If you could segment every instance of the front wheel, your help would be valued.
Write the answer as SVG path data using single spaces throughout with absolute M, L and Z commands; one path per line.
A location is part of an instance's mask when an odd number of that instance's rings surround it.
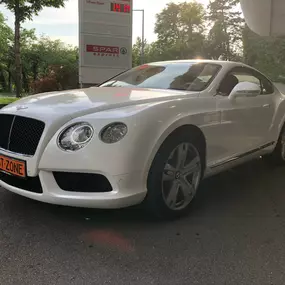
M 271 154 L 264 157 L 265 161 L 271 163 L 269 164 L 280 165 L 285 164 L 285 126 L 283 126 L 278 141 L 274 150 Z
M 203 170 L 202 153 L 199 147 L 199 142 L 194 139 L 190 139 L 184 136 L 172 136 L 165 141 L 158 152 L 154 160 L 149 173 L 147 188 L 148 186 L 148 193 L 145 202 L 148 210 L 160 218 L 174 218 L 185 214 L 188 210 L 192 201 L 196 194 L 200 182 L 203 175 Z

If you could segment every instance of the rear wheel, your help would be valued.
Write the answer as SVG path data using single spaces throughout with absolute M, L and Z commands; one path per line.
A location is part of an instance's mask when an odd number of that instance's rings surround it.
M 184 214 L 189 210 L 190 205 L 196 194 L 200 182 L 203 175 L 203 165 L 204 167 L 202 152 L 199 148 L 199 141 L 184 135 L 179 136 L 172 136 L 167 139 L 161 147 L 154 160 L 149 173 L 148 182 L 148 192 L 145 203 L 149 211 L 159 218 L 174 218 Z

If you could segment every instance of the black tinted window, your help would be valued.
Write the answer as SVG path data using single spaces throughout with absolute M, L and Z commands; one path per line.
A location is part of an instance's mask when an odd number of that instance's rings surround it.
M 245 67 L 236 67 L 230 72 L 222 82 L 221 85 L 220 90 L 229 83 L 228 77 L 230 76 L 233 78 L 235 78 L 235 82 L 228 91 L 226 95 L 230 95 L 229 94 L 236 84 L 240 83 L 241 82 L 249 82 L 254 83 L 260 86 L 261 92 L 260 96 L 261 95 L 265 95 L 274 93 L 274 88 L 271 82 L 264 76 L 260 73 L 253 69 L 252 69 Z

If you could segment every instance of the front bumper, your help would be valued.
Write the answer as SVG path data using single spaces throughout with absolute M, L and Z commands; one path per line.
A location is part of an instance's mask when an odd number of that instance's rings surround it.
M 26 156 L 0 149 L 0 155 L 7 156 L 14 159 L 23 160 L 26 162 L 26 172 L 28 177 L 38 177 L 42 188 L 42 193 L 35 193 L 19 186 L 0 179 L 0 186 L 15 193 L 29 198 L 47 203 L 79 207 L 98 208 L 106 208 L 106 209 L 127 207 L 142 202 L 147 192 L 146 184 L 147 176 L 147 161 L 152 149 L 153 143 L 151 140 L 137 131 L 137 122 L 132 120 L 128 122 L 121 120 L 129 126 L 129 131 L 122 141 L 112 144 L 105 144 L 99 138 L 99 131 L 111 121 L 108 117 L 101 119 L 96 117 L 97 113 L 74 119 L 62 125 L 62 122 L 51 123 L 46 120 L 46 126 L 36 152 L 33 156 Z M 94 192 L 74 191 L 70 191 L 70 189 L 62 189 L 57 182 L 54 176 L 54 172 L 95 174 L 102 175 L 107 178 L 112 187 L 110 192 L 99 191 L 94 184 Z M 82 121 L 87 122 L 94 126 L 95 133 L 93 139 L 81 150 L 74 152 L 67 152 L 60 149 L 57 144 L 57 138 L 61 131 L 70 125 Z
M 109 181 L 111 182 L 113 190 L 110 192 L 104 193 L 100 193 L 100 189 L 96 189 L 96 193 L 69 192 L 61 189 L 56 182 L 53 173 L 48 171 L 39 171 L 39 177 L 42 187 L 42 193 L 35 193 L 12 186 L 0 180 L 0 186 L 10 191 L 28 198 L 47 203 L 68 206 L 92 208 L 111 209 L 122 208 L 138 204 L 143 201 L 146 193 L 139 185 L 138 182 L 140 179 L 142 173 L 136 172 L 130 174 L 113 177 Z

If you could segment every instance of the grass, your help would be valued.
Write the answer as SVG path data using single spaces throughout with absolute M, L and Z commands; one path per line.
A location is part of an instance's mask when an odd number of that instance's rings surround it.
M 11 97 L 0 97 L 0 104 L 9 104 L 17 100 L 19 98 Z

